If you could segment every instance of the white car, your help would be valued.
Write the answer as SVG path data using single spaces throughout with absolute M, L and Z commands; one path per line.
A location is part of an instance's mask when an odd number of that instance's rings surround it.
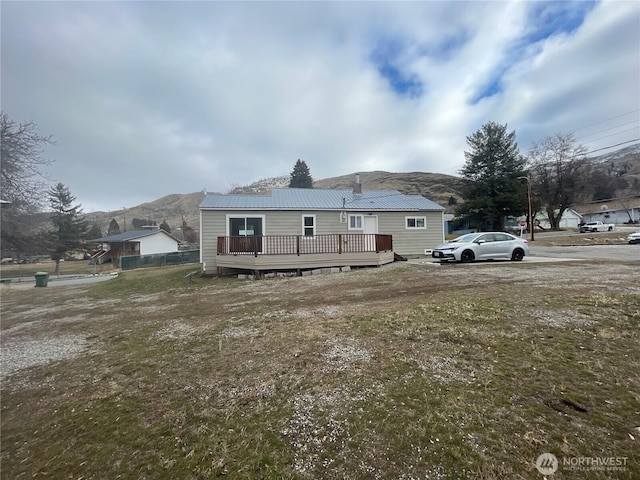
M 637 231 L 637 232 L 629 234 L 627 237 L 628 243 L 631 244 L 640 244 L 640 231 Z
M 502 232 L 478 232 L 464 235 L 448 242 L 440 245 L 435 248 L 432 253 L 432 257 L 438 259 L 442 262 L 458 261 L 459 262 L 471 262 L 478 260 L 509 259 L 507 260 L 520 261 L 529 253 L 528 241 L 510 234 Z

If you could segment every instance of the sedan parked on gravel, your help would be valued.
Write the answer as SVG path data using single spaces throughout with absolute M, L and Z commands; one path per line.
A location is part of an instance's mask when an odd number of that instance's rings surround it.
M 627 239 L 629 244 L 640 244 L 640 231 L 638 231 L 628 235 Z
M 454 261 L 463 262 L 472 262 L 478 260 L 483 260 L 506 259 L 514 261 L 521 261 L 525 255 L 529 255 L 529 248 L 527 240 L 515 236 L 508 233 L 500 232 L 480 232 L 476 233 L 466 234 L 436 247 L 432 253 L 432 257 L 438 259 L 442 262 L 450 262 Z

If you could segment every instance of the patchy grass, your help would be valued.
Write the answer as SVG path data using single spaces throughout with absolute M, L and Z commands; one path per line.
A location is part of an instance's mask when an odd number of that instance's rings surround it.
M 614 231 L 612 232 L 580 233 L 576 232 L 572 234 L 558 235 L 548 236 L 544 233 L 535 233 L 535 244 L 543 246 L 575 246 L 604 245 L 628 244 L 627 237 L 630 231 Z
M 116 279 L 88 287 L 2 290 L 2 345 L 3 371 L 9 356 L 31 359 L 2 379 L 2 478 L 261 478 L 540 479 L 534 463 L 539 454 L 552 451 L 562 462 L 554 478 L 637 478 L 640 474 L 640 355 L 638 350 L 640 313 L 639 263 L 598 264 L 599 274 L 581 280 L 582 262 L 568 265 L 494 263 L 479 265 L 424 266 L 401 263 L 382 268 L 330 275 L 250 281 L 196 277 L 191 285 L 184 276 L 194 267 L 172 267 L 125 272 Z M 624 470 L 570 470 L 561 459 L 625 457 Z M 63 354 L 49 357 L 41 342 L 58 343 Z

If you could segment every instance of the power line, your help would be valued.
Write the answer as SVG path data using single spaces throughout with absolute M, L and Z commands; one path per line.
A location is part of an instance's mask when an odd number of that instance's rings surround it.
M 597 149 L 584 153 L 584 155 L 586 155 L 603 150 L 606 150 L 612 148 L 630 143 L 636 142 L 640 141 L 640 138 L 635 138 L 637 139 L 634 139 L 623 142 L 613 145 Z
M 608 121 L 623 117 L 635 113 L 640 112 L 640 108 L 617 115 L 589 124 L 585 125 L 574 130 L 573 133 L 586 128 L 604 123 Z M 576 138 L 576 141 L 585 138 L 610 130 L 640 122 L 640 119 L 638 119 L 615 126 L 611 127 Z M 584 155 L 600 151 L 635 142 L 640 141 L 640 138 L 636 138 L 628 141 L 586 152 Z M 631 128 L 615 133 L 597 138 L 588 142 L 591 143 L 610 137 L 637 130 L 636 128 Z M 449 168 L 441 170 L 436 173 L 453 173 L 451 174 L 459 173 L 460 166 L 459 168 Z
M 601 132 L 605 132 L 611 130 L 629 125 L 636 123 L 640 123 L 640 119 L 629 122 L 628 122 L 601 130 L 598 132 L 596 132 L 584 135 L 576 138 L 576 141 L 595 135 Z M 624 130 L 627 131 L 629 130 Z
M 585 152 L 580 152 L 571 156 L 567 159 L 561 160 L 561 162 L 574 160 L 580 157 L 586 157 L 591 154 L 599 151 L 606 150 L 627 144 L 640 141 L 640 138 L 633 139 L 623 142 L 605 147 L 600 148 Z M 552 160 L 537 164 L 537 165 L 542 166 L 554 165 L 559 162 L 556 160 Z
M 600 121 L 589 124 L 574 130 L 573 133 L 580 130 L 596 125 L 618 118 L 628 115 L 633 113 L 640 112 L 640 108 L 625 113 L 608 118 Z
M 632 128 L 620 132 L 614 133 L 600 137 L 590 141 L 590 142 L 587 143 L 592 143 L 597 141 L 600 140 L 614 136 L 617 136 L 627 132 L 634 131 L 634 132 L 638 130 L 638 128 Z

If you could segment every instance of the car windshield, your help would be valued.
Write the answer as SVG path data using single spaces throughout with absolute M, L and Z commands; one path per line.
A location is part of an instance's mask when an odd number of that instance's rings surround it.
M 450 241 L 452 242 L 449 243 L 469 243 L 474 241 L 480 234 L 478 233 L 475 233 L 471 234 L 467 234 L 456 238 Z

